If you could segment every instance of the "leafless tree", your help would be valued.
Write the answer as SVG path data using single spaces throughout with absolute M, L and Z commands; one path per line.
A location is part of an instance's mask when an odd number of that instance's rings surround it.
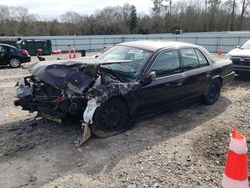
M 249 7 L 250 1 L 250 0 L 242 0 L 241 3 L 242 6 L 241 7 L 240 21 L 239 26 L 239 30 L 241 30 L 243 25 L 244 16 L 248 7 Z

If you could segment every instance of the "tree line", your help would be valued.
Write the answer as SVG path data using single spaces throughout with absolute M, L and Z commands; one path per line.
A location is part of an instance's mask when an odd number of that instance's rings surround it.
M 107 7 L 100 10 L 96 10 L 92 15 L 86 15 L 72 11 L 66 12 L 57 19 L 45 20 L 38 15 L 32 14 L 24 7 L 13 7 L 2 5 L 0 5 L 0 36 L 16 36 L 20 35 L 25 36 L 48 35 L 54 36 L 57 35 L 75 35 L 120 34 L 137 34 L 164 33 L 173 32 L 177 30 L 181 30 L 185 32 L 227 31 L 231 31 L 250 30 L 250 18 L 249 14 L 250 0 L 193 0 L 187 1 L 175 0 L 152 0 L 152 10 L 149 14 L 138 13 L 134 5 L 126 4 L 122 6 L 117 6 Z

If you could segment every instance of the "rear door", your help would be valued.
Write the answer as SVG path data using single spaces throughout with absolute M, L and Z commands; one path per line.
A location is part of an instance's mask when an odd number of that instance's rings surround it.
M 178 50 L 167 50 L 169 51 L 164 51 L 158 55 L 158 56 L 147 73 L 154 71 L 156 72 L 156 80 L 152 81 L 149 85 L 144 86 L 141 93 L 139 107 L 139 114 L 143 115 L 144 114 L 159 110 L 169 105 L 176 103 L 181 97 L 185 91 L 182 89 L 185 79 L 185 75 L 181 71 L 181 63 L 179 54 Z
M 203 94 L 207 86 L 209 78 L 211 77 L 211 72 L 209 67 L 209 63 L 205 56 L 204 55 L 199 49 L 193 48 L 182 48 L 184 49 L 180 49 L 181 59 L 182 57 L 183 68 L 186 79 L 183 87 L 186 91 L 185 96 L 183 96 L 183 99 L 187 100 L 185 99 L 193 98 L 202 94 Z

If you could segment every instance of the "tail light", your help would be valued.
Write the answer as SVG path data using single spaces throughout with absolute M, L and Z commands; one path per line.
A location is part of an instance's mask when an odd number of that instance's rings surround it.
M 21 54 L 22 52 L 22 55 L 29 55 L 29 52 L 26 50 L 22 50 Z

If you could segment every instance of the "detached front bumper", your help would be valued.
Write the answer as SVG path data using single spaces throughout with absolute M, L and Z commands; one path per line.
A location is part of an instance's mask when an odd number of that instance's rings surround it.
M 32 112 L 33 112 L 35 111 L 31 109 L 30 106 L 30 101 L 32 100 L 31 97 L 27 96 L 25 97 L 18 98 L 14 101 L 14 105 L 17 106 L 21 106 L 22 108 L 22 110 L 26 110 Z
M 33 94 L 34 87 L 34 83 L 31 82 L 31 77 L 25 77 L 17 82 L 15 87 L 16 89 L 16 98 L 14 101 L 14 105 L 22 107 L 22 110 L 25 110 L 30 112 L 31 113 L 35 111 L 38 111 L 38 106 L 47 106 L 46 103 L 40 103 L 35 100 Z
M 33 88 L 32 84 L 28 82 L 28 79 L 31 77 L 25 77 L 17 82 L 15 86 L 16 88 L 16 98 L 18 98 L 14 101 L 14 105 L 16 106 L 20 106 L 24 109 L 22 110 L 29 110 L 30 112 L 29 102 L 32 98 L 32 92 Z
M 30 113 L 34 112 L 38 112 L 44 114 L 55 117 L 55 118 L 60 119 L 64 118 L 68 116 L 82 116 L 83 111 L 86 107 L 87 101 L 85 98 L 77 96 L 72 96 L 71 98 L 66 95 L 62 95 L 63 92 L 52 86 L 41 81 L 37 81 L 34 76 L 29 76 L 31 77 L 26 77 L 17 82 L 16 87 L 16 99 L 13 105 L 22 107 L 22 111 L 23 110 L 29 111 Z

